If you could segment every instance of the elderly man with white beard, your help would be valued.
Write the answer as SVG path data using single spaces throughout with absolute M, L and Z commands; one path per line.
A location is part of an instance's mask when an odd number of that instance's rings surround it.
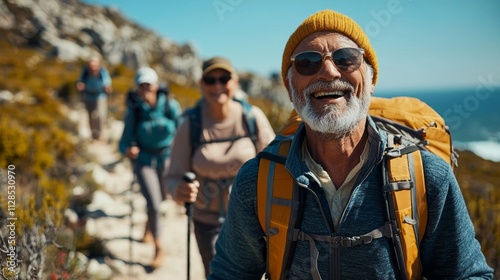
M 291 177 L 293 184 L 293 196 L 289 199 L 276 198 L 270 201 L 278 207 L 291 209 L 294 225 L 275 222 L 265 232 L 259 219 L 262 215 L 256 185 L 275 178 L 260 178 L 259 168 L 260 158 L 250 160 L 242 167 L 235 180 L 230 198 L 227 218 L 216 245 L 216 255 L 211 265 L 212 274 L 208 279 L 260 279 L 265 272 L 268 279 L 406 279 L 406 272 L 401 269 L 390 238 L 376 235 L 374 230 L 386 224 L 385 201 L 382 194 L 384 153 L 388 137 L 387 133 L 377 128 L 368 112 L 371 96 L 378 77 L 378 65 L 375 52 L 363 30 L 351 19 L 330 9 L 312 15 L 303 22 L 290 37 L 285 47 L 282 62 L 282 76 L 296 111 L 303 121 L 292 138 L 284 140 L 278 136 L 264 151 L 270 152 L 278 150 L 285 168 L 284 174 L 267 173 L 271 176 Z M 491 279 L 493 275 L 485 260 L 457 182 L 449 164 L 430 152 L 421 151 L 427 196 L 428 217 L 426 230 L 418 250 L 422 270 L 413 279 L 423 277 L 429 279 Z M 272 253 L 278 251 L 268 241 L 284 230 L 287 237 L 281 244 L 273 243 L 275 247 L 285 247 L 282 255 Z M 353 245 L 357 237 L 371 235 L 370 239 Z M 278 149 L 283 141 L 290 141 L 288 150 Z M 280 211 L 270 212 L 276 222 Z

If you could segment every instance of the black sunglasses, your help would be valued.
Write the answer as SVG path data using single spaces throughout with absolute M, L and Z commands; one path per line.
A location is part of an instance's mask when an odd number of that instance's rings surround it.
M 205 76 L 202 78 L 204 83 L 208 85 L 212 85 L 216 84 L 217 81 L 223 85 L 226 85 L 231 79 L 232 78 L 231 75 L 222 75 L 224 76 L 217 77 L 209 76 Z
M 343 48 L 332 51 L 334 52 L 323 53 L 312 51 L 308 51 L 296 54 L 290 59 L 298 73 L 305 76 L 317 74 L 322 66 L 323 61 L 327 56 L 331 57 L 334 64 L 340 70 L 348 72 L 352 72 L 360 68 L 363 58 L 364 50 L 361 48 Z
M 152 88 L 154 86 L 148 83 L 143 83 L 139 85 L 138 88 L 143 91 L 150 91 Z

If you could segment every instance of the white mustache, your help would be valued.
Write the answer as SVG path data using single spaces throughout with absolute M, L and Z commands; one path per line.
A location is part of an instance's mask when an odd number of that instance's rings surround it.
M 323 92 L 342 91 L 347 92 L 350 94 L 354 92 L 354 88 L 352 85 L 345 81 L 339 80 L 335 80 L 330 82 L 322 81 L 317 81 L 309 85 L 308 86 L 303 92 L 304 95 L 308 96 L 313 93 L 323 91 Z

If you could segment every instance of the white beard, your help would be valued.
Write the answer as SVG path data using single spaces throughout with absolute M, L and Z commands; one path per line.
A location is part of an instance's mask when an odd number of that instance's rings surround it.
M 298 98 L 298 94 L 295 88 L 291 82 L 292 78 L 292 71 L 288 70 L 288 80 L 294 107 L 298 114 L 302 119 L 312 130 L 317 132 L 327 139 L 338 139 L 350 135 L 359 123 L 367 117 L 370 102 L 372 87 L 372 72 L 370 67 L 365 76 L 365 86 L 361 98 L 354 96 L 354 88 L 350 83 L 338 79 L 331 82 L 318 81 L 309 85 L 300 95 L 302 98 Z M 311 105 L 310 98 L 310 93 L 318 90 L 345 91 L 345 96 L 340 98 L 345 98 L 347 102 L 347 107 L 342 110 L 334 104 L 328 104 L 323 107 L 321 111 L 316 111 Z

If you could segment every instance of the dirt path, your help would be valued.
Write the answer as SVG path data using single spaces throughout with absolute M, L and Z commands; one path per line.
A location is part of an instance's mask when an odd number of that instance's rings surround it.
M 126 160 L 119 161 L 121 157 L 117 151 L 117 143 L 122 130 L 122 123 L 114 120 L 110 125 L 107 142 L 89 144 L 87 148 L 89 155 L 95 162 L 95 167 L 92 172 L 104 188 L 95 195 L 89 210 L 95 213 L 105 213 L 87 221 L 87 230 L 104 241 L 106 249 L 112 254 L 113 258 L 105 258 L 102 262 L 107 264 L 113 270 L 115 276 L 111 279 L 143 279 L 147 280 L 182 279 L 187 279 L 187 220 L 184 207 L 178 205 L 169 199 L 162 203 L 162 221 L 161 240 L 166 252 L 166 257 L 163 265 L 155 270 L 151 270 L 149 265 L 154 257 L 154 245 L 140 242 L 142 237 L 146 220 L 146 203 L 140 192 L 137 184 L 131 185 L 132 175 L 129 164 Z M 192 280 L 205 279 L 203 269 L 194 234 L 191 232 L 191 246 L 190 275 Z M 84 111 L 78 110 L 80 137 L 88 137 L 89 133 Z M 131 219 L 134 223 L 131 231 Z M 133 216 L 129 215 L 133 208 Z

